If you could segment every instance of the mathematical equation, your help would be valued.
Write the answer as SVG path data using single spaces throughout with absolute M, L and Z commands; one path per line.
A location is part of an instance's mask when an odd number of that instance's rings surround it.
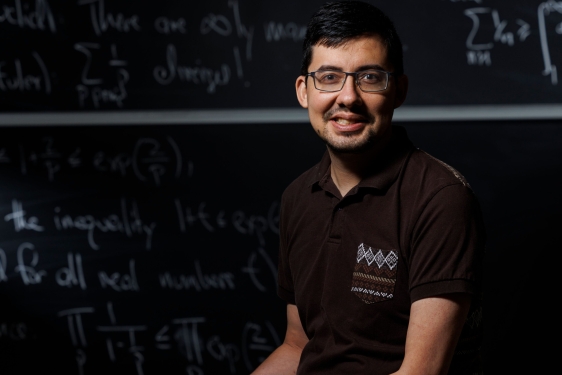
M 102 42 L 107 35 L 122 34 L 141 46 L 140 35 L 149 33 L 160 39 L 168 37 L 183 40 L 180 44 L 192 43 L 194 35 L 219 37 L 232 43 L 230 57 L 224 56 L 225 62 L 203 63 L 208 51 L 202 48 L 188 53 L 189 62 L 182 62 L 186 55 L 183 47 L 178 51 L 178 43 L 170 41 L 154 53 L 160 56 L 150 68 L 143 68 L 151 71 L 153 82 L 160 86 L 167 86 L 173 83 L 183 85 L 203 87 L 207 94 L 214 94 L 219 87 L 231 84 L 234 77 L 238 78 L 244 88 L 248 88 L 252 84 L 245 76 L 246 64 L 252 62 L 256 27 L 245 23 L 238 0 L 225 0 L 222 5 L 228 8 L 228 13 L 207 12 L 198 19 L 189 19 L 181 14 L 172 16 L 151 14 L 150 18 L 137 14 L 134 9 L 118 10 L 116 5 L 102 0 L 76 0 L 76 8 L 71 21 L 76 22 L 76 18 L 81 18 L 80 23 L 89 25 L 89 31 L 82 31 L 82 35 L 93 34 L 73 43 L 72 50 L 68 57 L 81 66 L 78 81 L 74 86 L 75 96 L 79 109 L 123 108 L 130 95 L 129 86 L 131 82 L 145 79 L 135 74 L 140 69 L 132 68 L 135 52 L 131 51 L 130 43 L 113 42 L 108 44 Z M 58 77 L 65 73 L 55 65 L 48 66 L 38 45 L 36 49 L 12 58 L 4 58 L 0 53 L 0 91 L 17 93 L 36 92 L 51 95 L 58 79 L 53 83 L 53 76 Z M 13 0 L 2 6 L 0 14 L 0 26 L 19 32 L 31 30 L 55 37 L 63 29 L 58 9 L 52 6 L 56 1 L 38 0 L 33 3 L 22 0 Z M 267 43 L 286 41 L 299 43 L 304 39 L 305 25 L 299 25 L 294 22 L 263 21 L 263 37 Z
M 524 43 L 531 34 L 539 32 L 540 44 L 544 68 L 541 75 L 550 77 L 551 85 L 558 85 L 557 64 L 553 59 L 553 52 L 558 50 L 557 46 L 562 42 L 562 2 L 550 0 L 537 5 L 537 21 L 538 29 L 533 29 L 529 20 L 519 18 L 513 19 L 506 19 L 502 17 L 500 10 L 490 7 L 472 7 L 464 10 L 464 15 L 470 18 L 472 22 L 472 27 L 466 39 L 467 57 L 467 65 L 492 66 L 492 50 L 496 44 L 512 47 L 519 43 Z M 553 41 L 552 35 L 561 37 Z
M 183 368 L 182 373 L 192 375 L 204 375 L 207 367 L 220 368 L 223 374 L 237 374 L 241 369 L 251 373 L 281 342 L 278 333 L 270 321 L 245 321 L 236 333 L 232 328 L 227 334 L 228 339 L 224 339 L 224 333 L 213 331 L 213 322 L 203 316 L 196 316 L 173 318 L 159 325 L 131 323 L 124 319 L 118 319 L 117 308 L 112 301 L 107 301 L 105 311 L 98 311 L 92 306 L 75 307 L 59 311 L 53 319 L 60 325 L 66 326 L 66 335 L 75 352 L 74 358 L 76 374 L 87 374 L 91 360 L 91 352 L 105 353 L 104 360 L 108 362 L 107 370 L 111 372 L 112 366 L 118 366 L 122 373 L 144 375 L 146 362 L 151 360 L 150 356 L 158 357 L 159 353 L 172 353 Z M 17 341 L 37 339 L 32 328 L 24 322 L 0 324 L 0 340 L 4 337 Z M 164 372 L 166 366 L 160 366 Z
M 19 144 L 15 145 L 11 144 L 0 143 L 0 166 L 17 165 L 22 175 L 27 175 L 36 170 L 42 171 L 47 180 L 51 182 L 56 181 L 57 175 L 75 171 L 87 166 L 102 174 L 116 174 L 124 177 L 130 175 L 134 176 L 138 181 L 156 186 L 160 186 L 165 178 L 175 180 L 184 175 L 191 177 L 194 171 L 194 167 L 191 161 L 184 163 L 180 149 L 174 140 L 170 136 L 163 139 L 147 138 L 138 138 L 131 150 L 123 152 L 110 153 L 106 151 L 100 151 L 94 152 L 93 156 L 84 156 L 84 147 L 76 146 L 71 150 L 64 152 L 57 149 L 57 143 L 54 137 L 45 136 L 39 145 Z

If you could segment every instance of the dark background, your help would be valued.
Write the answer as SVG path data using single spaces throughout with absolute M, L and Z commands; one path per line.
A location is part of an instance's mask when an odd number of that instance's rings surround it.
M 61 1 L 0 1 L 0 115 L 0 361 L 3 374 L 19 374 L 50 370 L 62 374 L 223 374 L 248 373 L 284 338 L 284 304 L 275 294 L 275 266 L 277 259 L 277 205 L 284 187 L 321 157 L 324 147 L 307 123 L 266 122 L 246 124 L 233 117 L 231 123 L 196 125 L 188 118 L 192 109 L 295 109 L 294 80 L 299 73 L 301 30 L 320 2 L 211 1 L 199 4 L 161 1 L 150 5 L 123 1 L 67 4 Z M 552 319 L 552 308 L 537 301 L 543 287 L 553 283 L 555 250 L 559 249 L 562 119 L 514 119 L 506 108 L 505 119 L 490 121 L 427 121 L 401 122 L 416 145 L 456 168 L 466 177 L 480 199 L 487 229 L 484 353 L 487 373 L 525 373 L 550 352 L 536 341 Z M 519 109 L 532 104 L 561 104 L 562 92 L 553 75 L 547 73 L 538 15 L 547 6 L 546 24 L 549 58 L 554 66 L 561 58 L 560 11 L 541 1 L 444 1 L 373 1 L 393 18 L 403 41 L 410 93 L 402 110 L 453 106 L 478 107 L 506 104 Z M 84 126 L 79 120 L 111 111 L 157 113 L 166 110 L 185 110 L 186 124 L 153 123 L 133 126 L 115 122 Z M 76 124 L 45 125 L 39 116 L 34 126 L 16 126 L 4 114 L 75 114 Z M 114 24 L 96 35 L 91 21 L 91 4 L 113 16 Z M 178 32 L 161 33 L 154 25 L 161 16 L 176 22 Z M 166 84 L 158 83 L 153 74 L 158 67 L 176 75 Z M 152 237 L 132 230 L 138 223 L 154 226 Z M 74 267 L 75 280 L 66 286 L 59 279 Z M 93 231 L 88 238 L 88 223 L 103 220 Z M 267 32 L 273 24 L 278 39 Z M 56 221 L 66 219 L 66 230 Z M 475 29 L 471 47 L 466 43 Z M 252 44 L 245 36 L 252 30 Z
M 96 0 L 81 5 L 60 0 L 40 0 L 37 7 L 34 1 L 3 0 L 4 19 L 0 24 L 1 59 L 4 85 L 0 90 L 0 109 L 7 111 L 59 111 L 105 109 L 153 110 L 209 108 L 285 108 L 298 106 L 294 93 L 294 81 L 300 70 L 301 48 L 306 22 L 323 1 L 288 1 L 279 2 L 219 0 L 189 3 L 170 1 L 144 3 Z M 406 106 L 560 103 L 560 87 L 549 68 L 562 62 L 560 23 L 562 16 L 557 2 L 484 0 L 480 1 L 440 0 L 426 2 L 408 1 L 370 1 L 382 8 L 393 19 L 404 46 L 405 70 L 410 78 L 411 87 Z M 7 84 L 18 76 L 18 69 L 22 77 L 38 77 L 38 85 Z M 16 18 L 19 3 L 23 17 Z

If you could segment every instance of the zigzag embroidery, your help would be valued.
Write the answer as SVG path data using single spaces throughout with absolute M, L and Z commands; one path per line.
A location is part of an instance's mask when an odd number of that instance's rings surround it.
M 369 279 L 385 283 L 395 284 L 396 280 L 387 278 L 373 276 L 358 272 L 354 272 L 353 274 L 354 276 Z
M 358 247 L 357 259 L 357 263 L 360 263 L 364 258 L 369 266 L 374 262 L 376 262 L 376 265 L 380 268 L 386 264 L 392 271 L 397 264 L 398 256 L 394 250 L 389 250 L 387 256 L 385 257 L 380 248 L 375 255 L 373 252 L 373 250 L 370 246 L 366 251 L 365 246 L 362 242 Z
M 370 289 L 356 287 L 352 287 L 351 290 L 351 291 L 355 292 L 359 292 L 363 293 L 368 294 L 385 297 L 388 298 L 393 298 L 393 294 L 384 293 L 380 292 Z
M 358 263 L 355 267 L 355 272 L 359 272 L 367 274 L 375 274 L 375 276 L 389 278 L 395 278 L 396 276 L 396 271 L 392 270 L 388 268 L 378 268 L 378 266 L 369 266 L 365 263 Z

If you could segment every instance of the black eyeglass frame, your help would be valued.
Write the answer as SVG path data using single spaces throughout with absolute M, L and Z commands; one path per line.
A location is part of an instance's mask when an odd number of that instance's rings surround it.
M 319 70 L 307 73 L 305 76 L 308 77 L 312 77 L 314 86 L 316 90 L 324 92 L 338 92 L 342 90 L 345 85 L 348 76 L 353 75 L 356 86 L 362 91 L 367 93 L 380 92 L 386 90 L 391 76 L 396 77 L 396 73 L 377 69 L 370 69 L 354 72 L 348 72 L 333 70 Z M 338 90 L 327 90 L 319 89 L 316 85 L 316 79 L 315 74 L 319 72 L 336 72 L 345 74 L 345 77 L 341 86 Z M 386 83 L 384 88 L 377 90 L 372 91 L 370 90 L 367 91 L 362 88 L 360 83 L 358 80 L 358 75 L 361 73 L 368 72 L 370 71 L 374 71 L 386 74 Z

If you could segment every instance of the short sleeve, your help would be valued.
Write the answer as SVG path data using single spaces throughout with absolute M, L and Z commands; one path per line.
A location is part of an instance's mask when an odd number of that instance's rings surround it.
M 433 195 L 422 210 L 414 226 L 411 241 L 411 254 L 409 263 L 410 271 L 410 289 L 412 302 L 420 299 L 442 294 L 459 292 L 472 294 L 477 293 L 482 283 L 483 271 L 483 260 L 485 241 L 485 233 L 482 215 L 478 201 L 472 190 L 464 184 L 453 184 L 442 188 Z

